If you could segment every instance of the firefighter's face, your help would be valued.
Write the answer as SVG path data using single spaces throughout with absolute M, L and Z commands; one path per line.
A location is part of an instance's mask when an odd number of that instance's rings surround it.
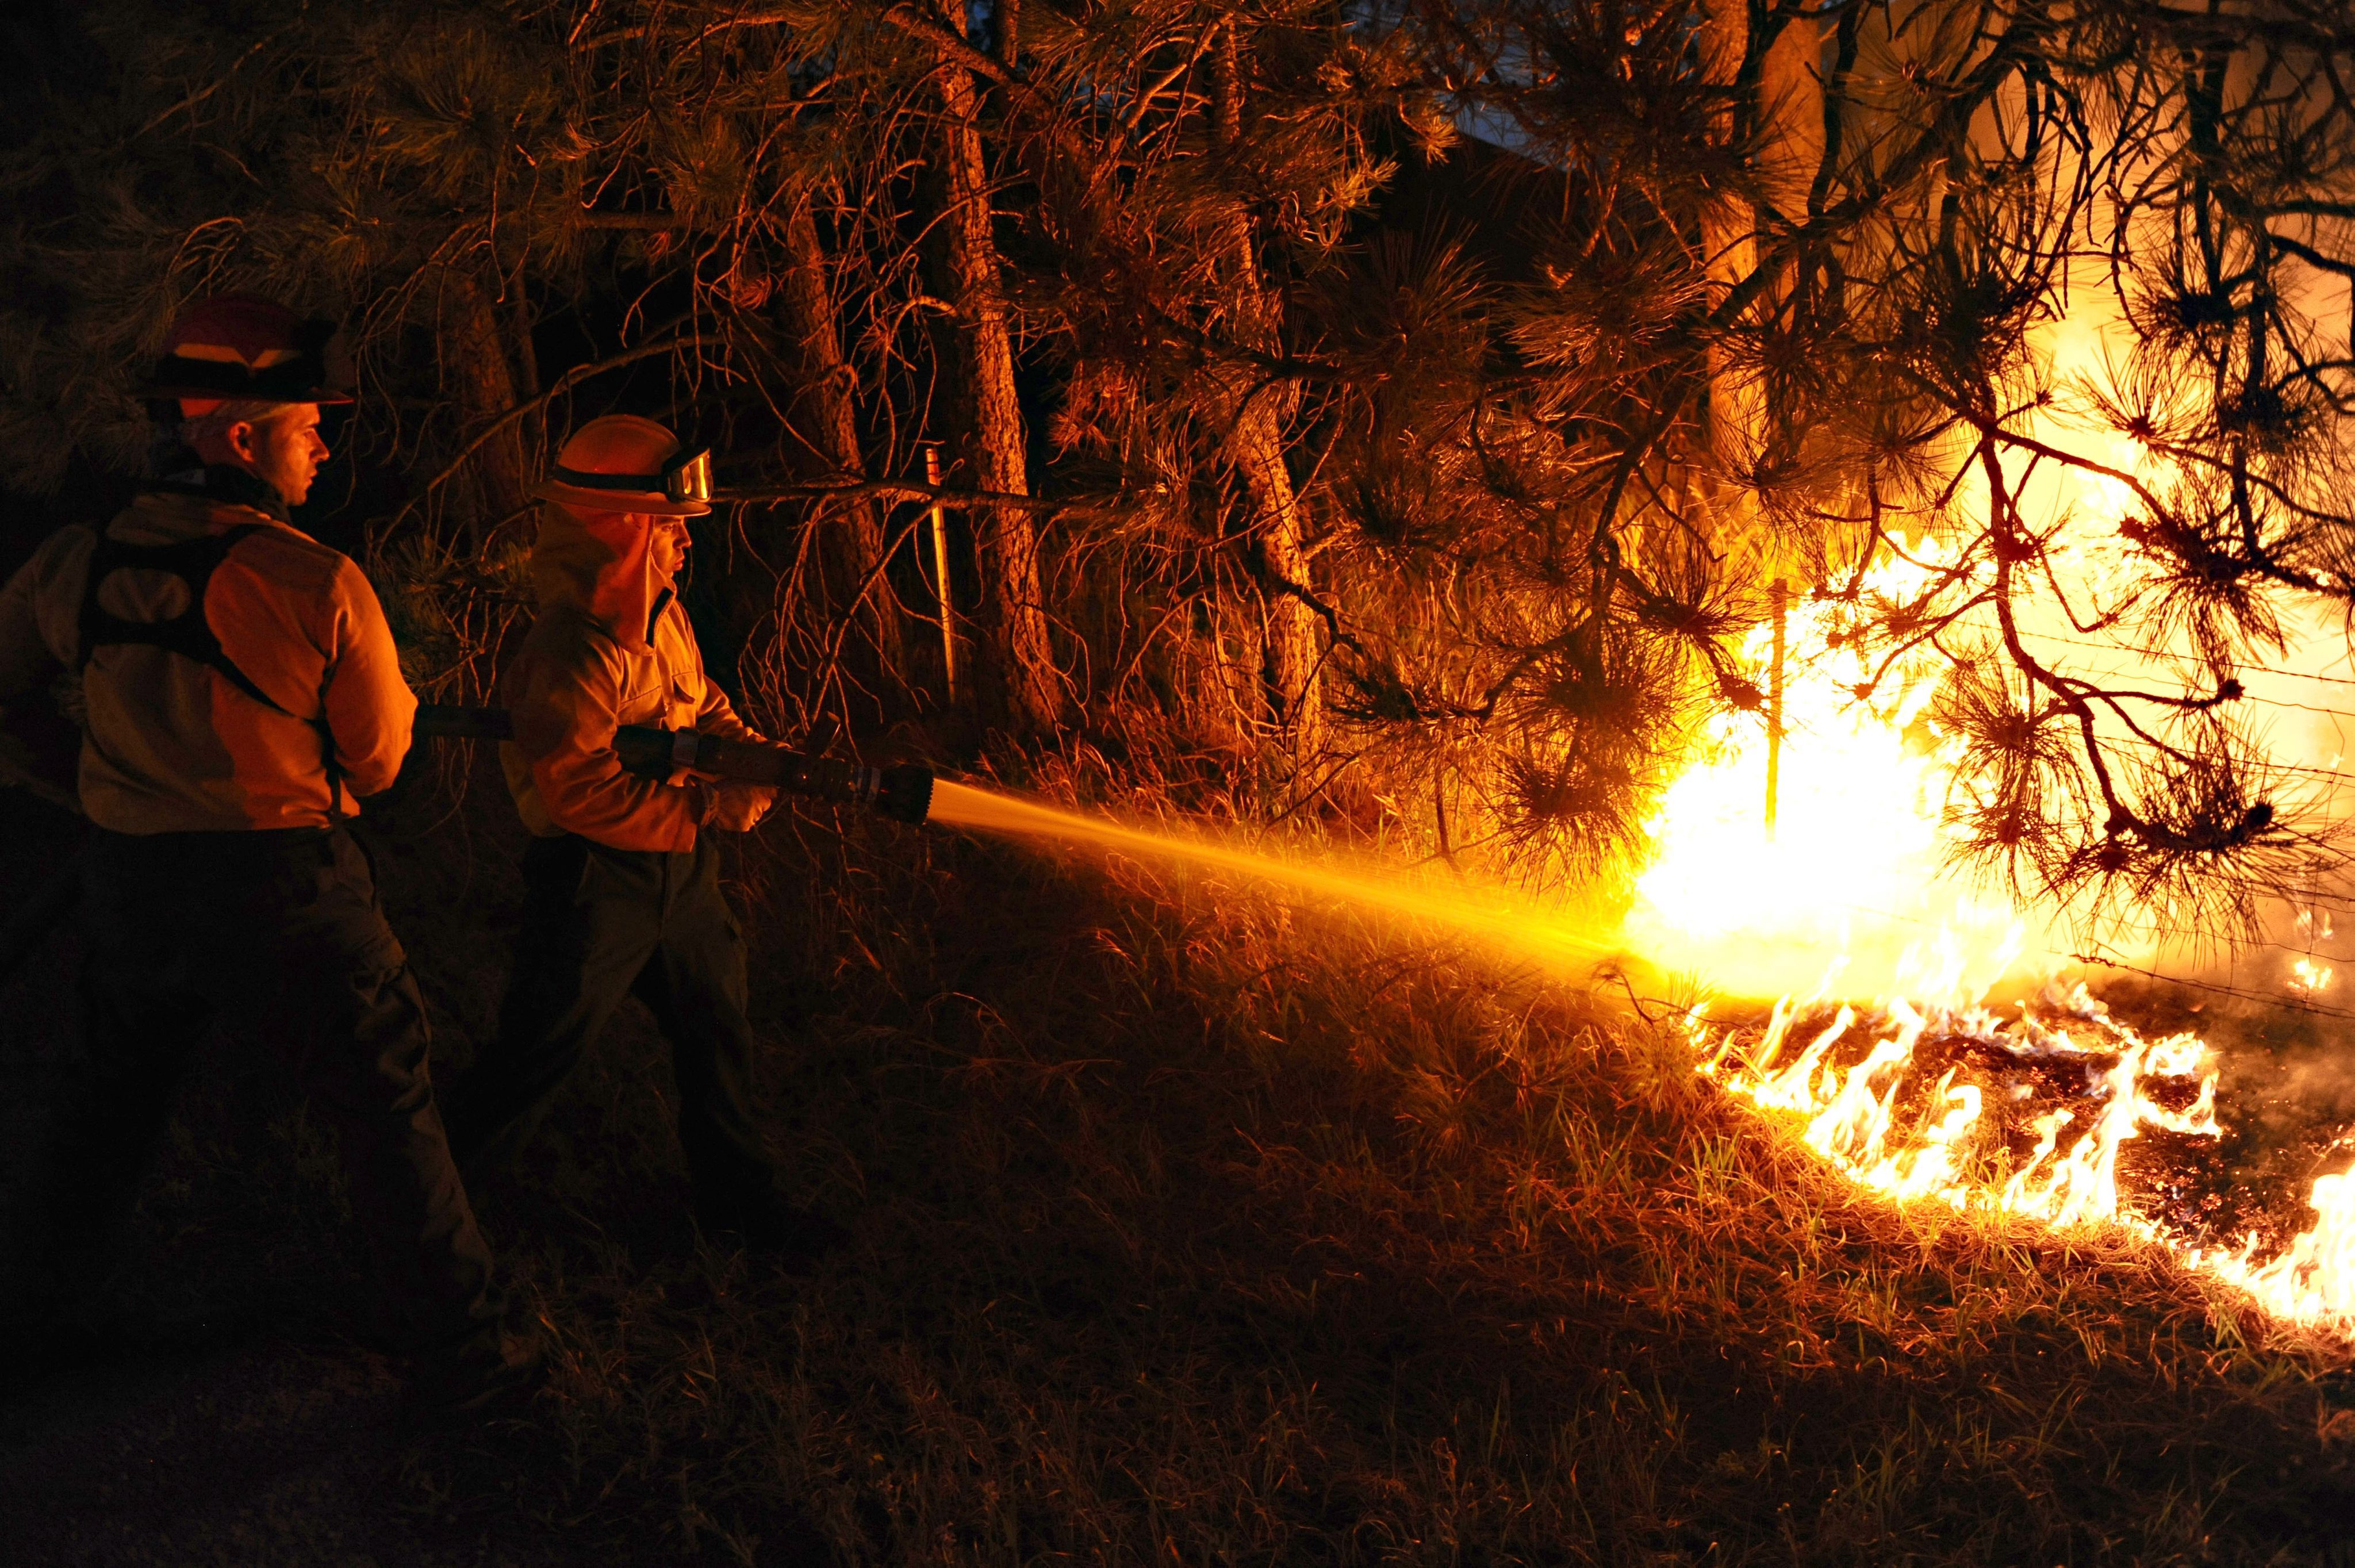
M 689 543 L 689 533 L 686 519 L 669 517 L 655 517 L 651 519 L 653 527 L 651 548 L 653 564 L 659 578 L 666 583 L 674 582 L 683 564 Z
M 229 425 L 223 437 L 239 462 L 275 488 L 290 507 L 303 503 L 329 449 L 319 433 L 319 410 L 316 404 L 295 404 L 265 419 Z

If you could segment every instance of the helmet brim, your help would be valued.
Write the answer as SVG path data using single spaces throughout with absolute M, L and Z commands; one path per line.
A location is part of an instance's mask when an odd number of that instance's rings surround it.
M 580 511 L 688 517 L 708 515 L 713 509 L 709 503 L 695 499 L 673 500 L 663 493 L 585 488 L 552 479 L 542 482 L 530 492 L 535 498 L 553 501 Z
M 275 391 L 265 393 L 225 390 L 218 387 L 208 387 L 161 380 L 142 383 L 131 389 L 130 397 L 144 401 L 186 400 L 219 402 L 238 401 L 288 405 L 349 406 L 356 400 L 350 394 L 329 388 L 304 389 L 294 392 Z

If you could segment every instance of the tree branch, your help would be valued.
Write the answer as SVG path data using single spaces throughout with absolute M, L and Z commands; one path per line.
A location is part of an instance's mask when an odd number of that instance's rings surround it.
M 955 489 L 920 482 L 885 479 L 714 491 L 714 501 L 731 504 L 759 504 L 838 499 L 877 499 L 932 502 L 956 507 L 984 507 L 1035 511 L 1054 511 L 1085 504 L 1090 497 L 1028 496 L 1007 492 Z
M 697 334 L 634 348 L 591 364 L 575 367 L 558 379 L 544 393 L 506 410 L 478 431 L 395 517 L 406 516 L 427 496 L 452 479 L 464 464 L 492 438 L 516 421 L 545 407 L 580 383 L 593 377 L 657 355 L 699 347 L 711 340 Z

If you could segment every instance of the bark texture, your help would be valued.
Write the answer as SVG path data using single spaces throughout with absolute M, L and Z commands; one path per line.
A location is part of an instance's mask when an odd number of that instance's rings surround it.
M 1311 752 L 1321 741 L 1322 708 L 1318 689 L 1318 617 L 1300 595 L 1310 587 L 1304 514 L 1285 459 L 1284 431 L 1290 393 L 1283 385 L 1266 385 L 1248 365 L 1229 366 L 1223 411 L 1230 421 L 1229 448 L 1253 511 L 1252 539 L 1267 599 L 1266 675 L 1277 715 L 1287 725 L 1295 752 Z M 1281 345 L 1280 305 L 1264 286 L 1250 214 L 1238 205 L 1229 221 L 1226 240 L 1235 340 L 1244 349 L 1273 354 Z M 1235 23 L 1225 23 L 1215 59 L 1213 115 L 1215 144 L 1222 156 L 1231 155 L 1241 140 L 1245 90 Z
M 957 368 L 968 404 L 965 464 L 970 485 L 982 491 L 1028 496 L 1025 426 L 1017 395 L 1012 342 L 980 123 L 981 97 L 970 71 L 945 61 L 935 74 L 943 115 L 941 151 L 945 197 L 943 261 L 950 299 L 955 309 Z M 979 506 L 972 517 L 984 591 L 984 626 L 1002 684 L 1006 718 L 1019 730 L 1051 728 L 1067 704 L 1054 664 L 1039 570 L 1037 523 L 1028 510 Z M 961 9 L 953 3 L 943 8 L 950 26 L 962 32 Z
M 778 280 L 778 308 L 794 379 L 794 395 L 786 409 L 797 467 L 805 477 L 821 482 L 854 483 L 868 477 L 860 447 L 853 394 L 857 375 L 845 357 L 835 300 L 826 282 L 826 261 L 810 197 L 805 193 L 781 221 L 785 264 Z M 807 513 L 817 595 L 853 677 L 873 681 L 879 695 L 901 684 L 905 667 L 903 629 L 881 568 L 888 540 L 879 507 L 870 501 L 850 500 L 815 506 Z M 786 540 L 768 540 L 772 560 L 787 558 Z
M 1754 48 L 1749 0 L 1706 0 L 1698 42 L 1704 78 L 1727 94 L 1718 133 L 1732 144 L 1756 129 L 1756 157 L 1750 191 L 1726 189 L 1704 211 L 1701 226 L 1709 302 L 1713 309 L 1757 269 L 1762 228 L 1802 221 L 1824 143 L 1820 25 L 1806 17 L 1785 22 L 1763 52 L 1754 80 L 1744 80 L 1743 67 Z M 1718 343 L 1710 348 L 1711 448 L 1721 474 L 1737 476 L 1753 468 L 1770 432 L 1763 382 L 1753 367 L 1730 345 Z M 1749 322 L 1768 319 L 1779 307 L 1786 290 L 1779 284 L 1762 293 L 1749 309 Z
M 436 332 L 444 392 L 458 411 L 462 443 L 512 410 L 519 400 L 508 352 L 490 293 L 471 274 L 453 267 L 439 283 Z M 465 519 L 478 542 L 525 507 L 530 475 L 521 421 L 494 433 L 468 459 L 459 495 L 472 515 Z

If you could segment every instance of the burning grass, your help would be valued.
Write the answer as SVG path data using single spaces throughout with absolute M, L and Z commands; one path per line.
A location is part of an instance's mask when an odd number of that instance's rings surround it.
M 2242 1299 L 2129 1235 L 1894 1208 L 1859 1193 L 1781 1126 L 1694 1074 L 1688 1040 L 1475 947 L 1284 902 L 1241 880 L 908 833 L 843 845 L 812 826 L 747 869 L 762 1022 L 782 1048 L 767 1087 L 780 1147 L 805 1194 L 854 1224 L 853 1246 L 801 1282 L 696 1252 L 683 1232 L 685 1185 L 666 1129 L 667 1069 L 641 1025 L 619 1031 L 584 1073 L 522 1183 L 488 1200 L 489 1221 L 559 1351 L 553 1392 L 524 1420 L 457 1440 L 404 1437 L 361 1398 L 344 1487 L 251 1487 L 262 1514 L 218 1499 L 153 1520 L 161 1558 L 314 1562 L 322 1542 L 439 1562 L 662 1556 L 724 1562 L 2328 1562 L 2355 1486 L 2355 1414 L 2323 1349 L 2286 1339 Z M 209 1281 L 346 1379 L 374 1363 L 304 1322 L 348 1289 L 306 1258 L 339 1256 L 333 1203 L 282 1180 L 286 1153 L 315 1162 L 313 1135 L 282 1115 L 270 1149 L 234 1147 L 220 1115 L 201 1106 L 149 1205 L 162 1296 Z M 387 853 L 388 881 L 456 1059 L 488 1022 L 500 973 L 475 961 L 513 899 L 503 845 L 459 856 L 434 845 Z M 111 1539 L 101 1511 L 155 1508 L 156 1477 L 120 1459 L 183 1430 L 151 1409 L 129 1432 L 69 1430 L 8 1461 L 12 1538 L 63 1562 Z

